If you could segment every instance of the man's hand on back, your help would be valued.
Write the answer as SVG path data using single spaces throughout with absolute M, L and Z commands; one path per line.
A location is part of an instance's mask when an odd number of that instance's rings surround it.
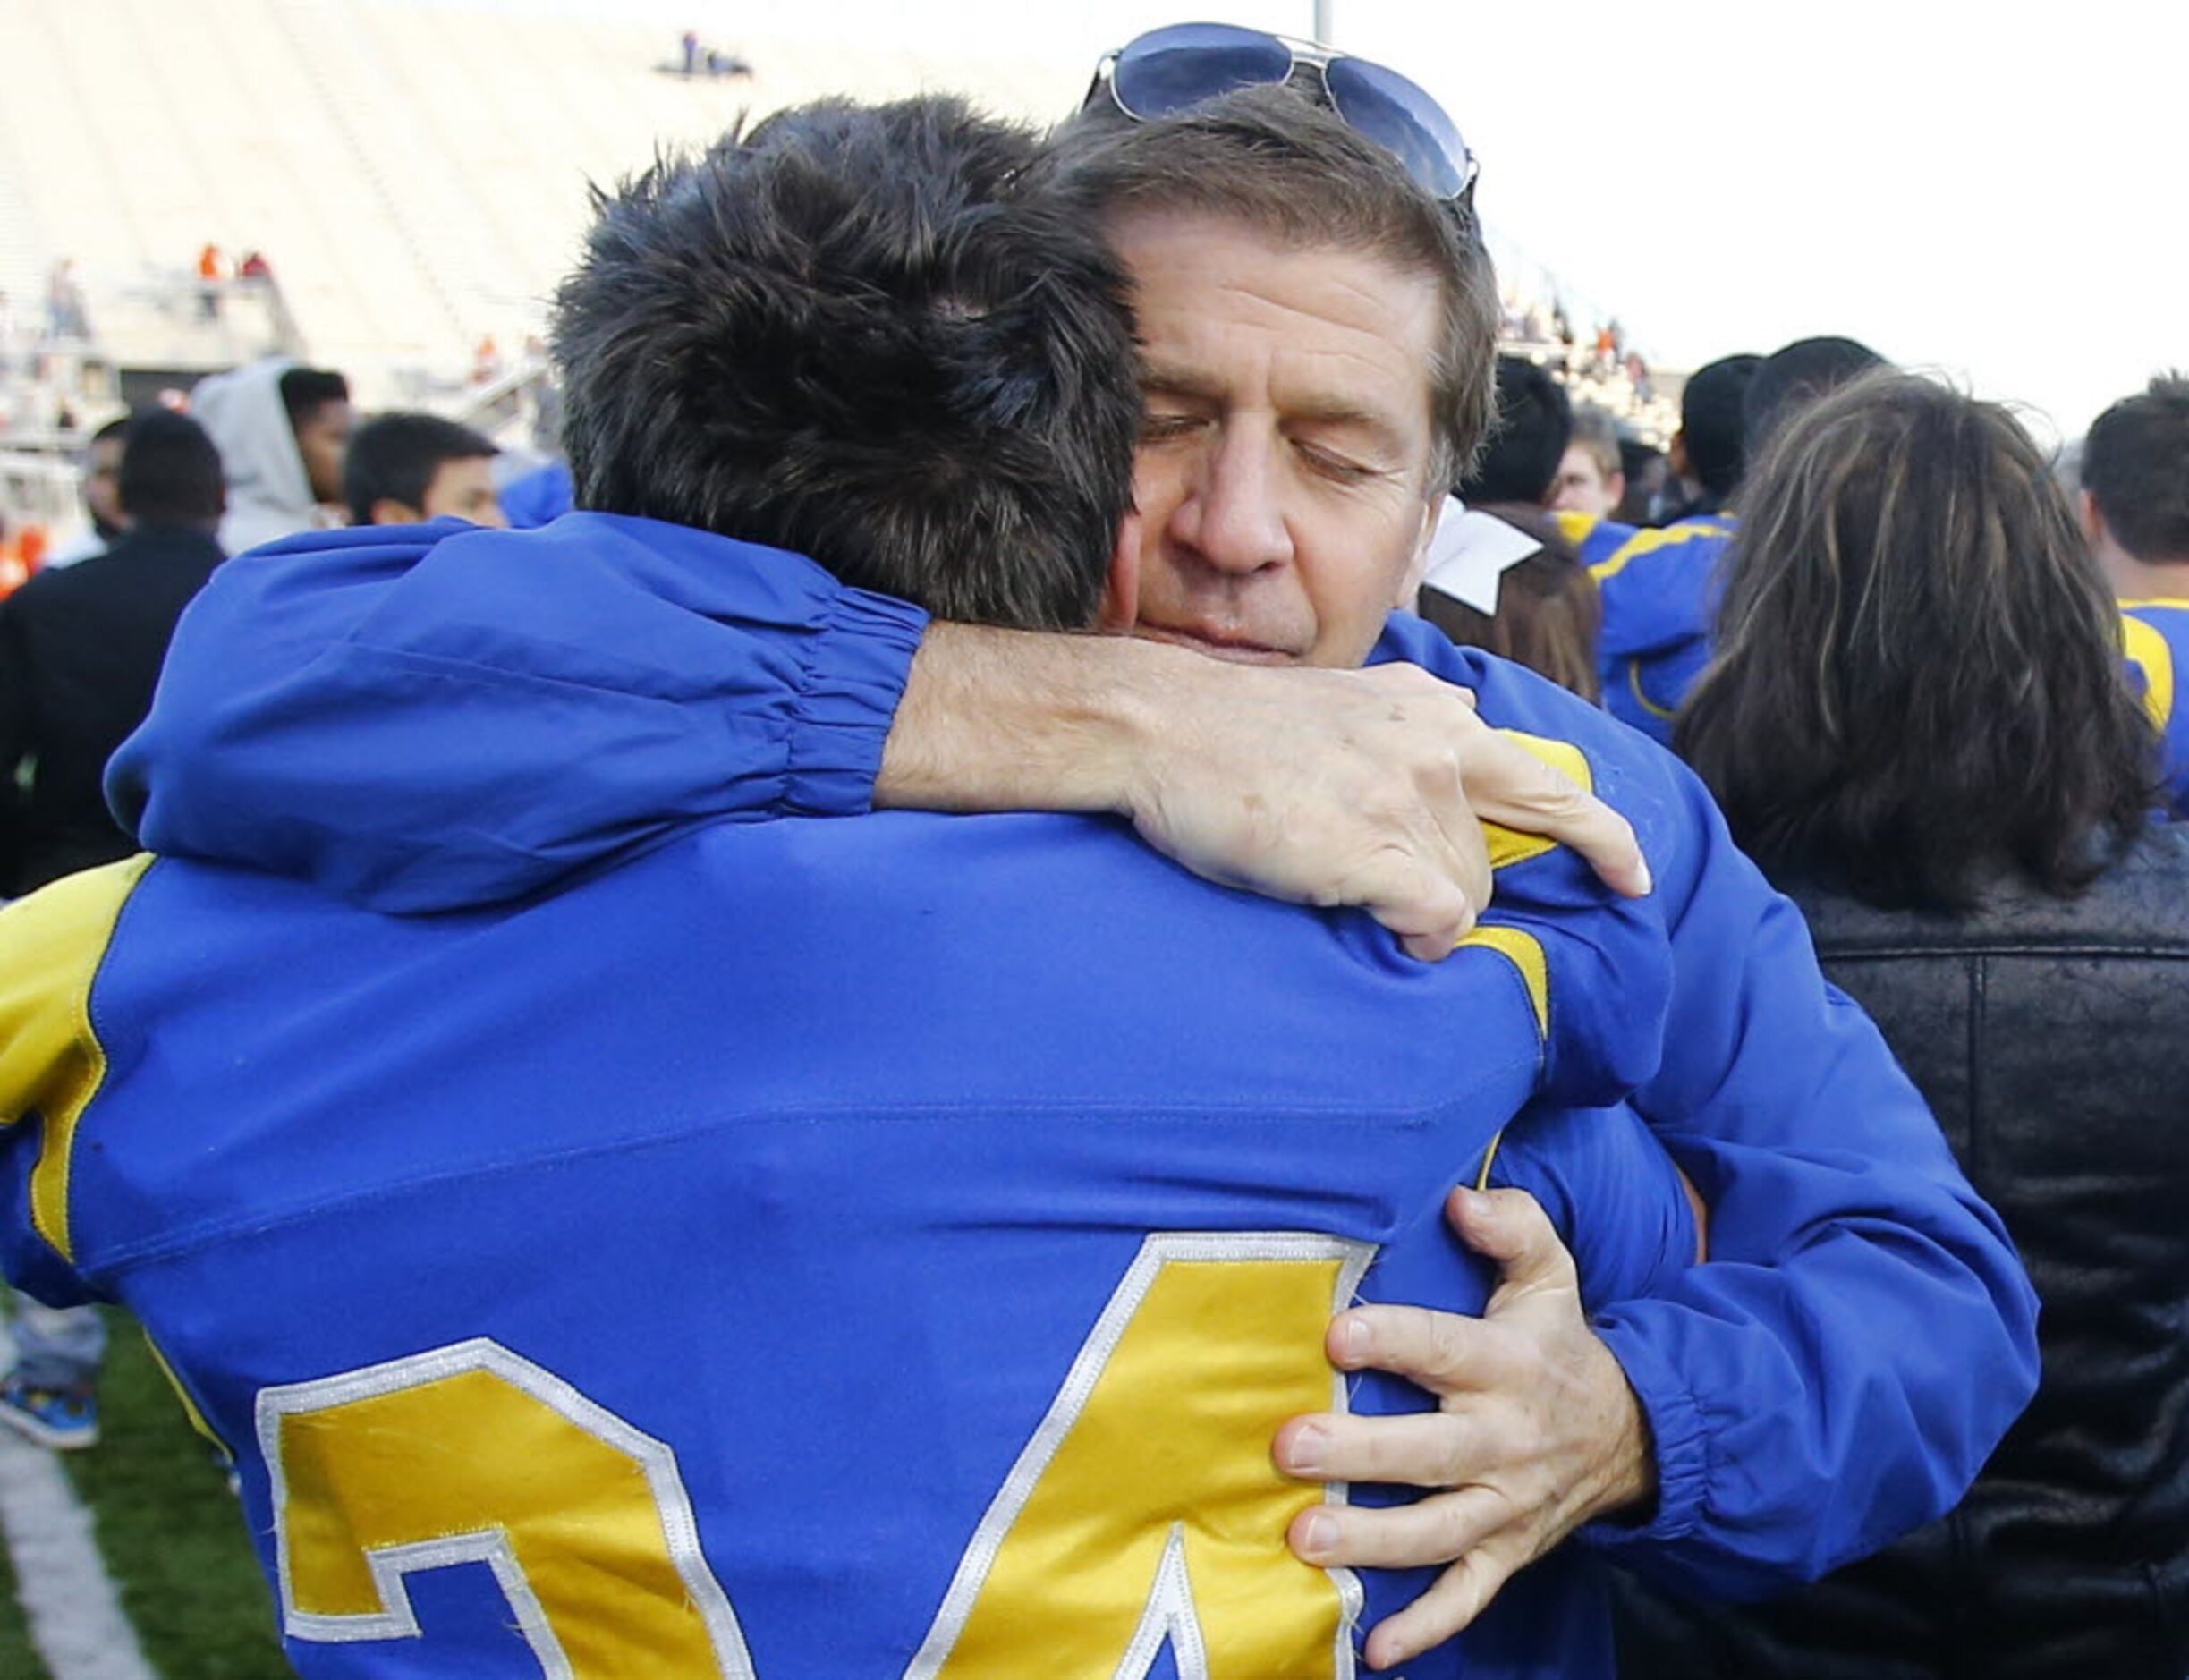
M 1288 901 L 1365 908 L 1424 960 L 1446 956 L 1489 901 L 1490 871 L 1478 819 L 1548 836 L 1582 852 L 1612 887 L 1633 895 L 1648 891 L 1647 870 L 1625 819 L 1475 717 L 1470 695 L 1406 665 L 1353 671 L 1226 665 L 1186 650 L 1119 638 L 1033 636 L 937 624 L 916 658 L 875 788 L 877 805 L 964 810 L 1044 809 L 1114 811 L 1129 816 L 1150 843 L 1203 877 Z
M 1328 1337 L 1328 1356 L 1343 1370 L 1386 1369 L 1438 1396 L 1438 1411 L 1384 1417 L 1322 1413 L 1292 1420 L 1277 1435 L 1273 1455 L 1279 1470 L 1309 1481 L 1389 1482 L 1438 1489 L 1417 1502 L 1385 1509 L 1317 1504 L 1293 1523 L 1289 1540 L 1302 1560 L 1324 1567 L 1449 1565 L 1426 1593 L 1373 1629 L 1365 1650 L 1370 1666 L 1384 1669 L 1452 1637 L 1471 1624 L 1511 1576 L 1593 1517 L 1633 1507 L 1654 1497 L 1654 1463 L 1639 1406 L 1611 1350 L 1591 1330 L 1582 1309 L 1573 1262 L 1540 1206 L 1523 1191 L 1455 1192 L 1447 1213 L 1464 1240 L 1502 1268 L 1502 1282 L 1481 1319 L 1412 1307 L 1366 1306 L 1338 1315 Z

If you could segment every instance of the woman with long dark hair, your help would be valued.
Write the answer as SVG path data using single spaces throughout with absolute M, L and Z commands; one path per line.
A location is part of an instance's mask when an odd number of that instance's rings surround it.
M 2043 1386 L 1963 1505 L 1937 1524 L 1786 1600 L 1736 1611 L 1630 1594 L 1622 1673 L 1643 1676 L 1984 1676 L 2179 1680 L 2189 1666 L 2189 830 L 2155 824 L 2156 739 L 2125 676 L 2117 609 L 2041 456 L 2010 413 L 1916 376 L 1868 375 L 1789 421 L 1750 473 L 1721 603 L 1716 658 L 1683 711 L 1676 739 L 1721 802 L 1737 838 L 1809 914 L 1827 973 L 1868 1008 L 1934 1109 L 1973 1180 L 2014 1231 L 2042 1299 Z
M 1969 908 L 2001 870 L 2065 895 L 2088 885 L 2146 826 L 2155 770 L 2151 729 L 2124 675 L 2118 609 L 2039 452 L 2010 413 L 1918 376 L 1884 372 L 1856 380 L 1786 428 L 1750 477 L 1719 611 L 1714 661 L 1688 700 L 1676 730 L 1679 750 L 1716 792 L 1737 837 L 1766 870 L 1840 888 L 1879 905 Z

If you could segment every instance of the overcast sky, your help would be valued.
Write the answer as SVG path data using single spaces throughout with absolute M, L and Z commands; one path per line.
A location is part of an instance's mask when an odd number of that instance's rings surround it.
M 2176 0 L 2075 0 L 2047 6 L 1869 0 L 1797 6 L 1757 0 L 1562 0 L 1550 4 L 1331 0 L 1336 43 L 1402 69 L 1444 101 L 1484 165 L 1479 200 L 1493 229 L 1566 279 L 1577 297 L 1617 312 L 1635 343 L 1681 367 L 1822 331 L 1857 335 L 1896 360 L 1944 369 L 1986 395 L 2032 403 L 2069 435 L 2157 368 L 2189 361 L 2184 73 L 2189 71 L 2189 10 Z M 791 33 L 921 47 L 932 54 L 1084 64 L 1144 28 L 1202 16 L 1307 34 L 1312 4 L 1160 4 L 1114 0 L 1052 6 L 1028 0 L 955 0 L 908 13 L 899 0 L 807 0 L 793 9 L 624 0 L 716 38 Z

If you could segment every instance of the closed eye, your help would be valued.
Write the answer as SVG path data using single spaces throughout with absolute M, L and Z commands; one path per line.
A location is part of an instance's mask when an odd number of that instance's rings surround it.
M 1313 471 L 1335 482 L 1350 484 L 1362 482 L 1384 476 L 1380 470 L 1330 450 L 1328 446 L 1301 441 L 1294 445 Z
M 1205 424 L 1201 418 L 1193 414 L 1150 412 L 1143 415 L 1141 435 L 1142 443 L 1158 443 L 1186 436 Z

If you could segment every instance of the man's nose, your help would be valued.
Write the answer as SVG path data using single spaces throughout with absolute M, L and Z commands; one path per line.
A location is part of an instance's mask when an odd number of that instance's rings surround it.
M 1179 534 L 1211 568 L 1242 575 L 1288 562 L 1293 547 L 1280 498 L 1282 475 L 1274 454 L 1282 439 L 1264 440 L 1233 433 L 1201 461 L 1191 490 L 1179 510 Z

